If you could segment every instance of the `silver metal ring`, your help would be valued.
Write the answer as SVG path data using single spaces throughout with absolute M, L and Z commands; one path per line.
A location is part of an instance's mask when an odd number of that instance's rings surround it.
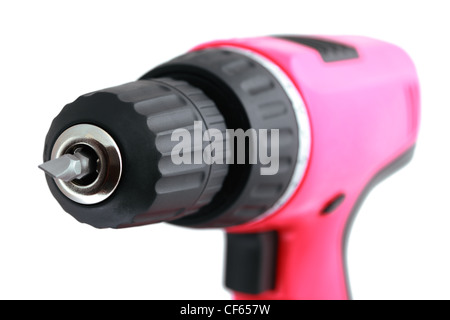
M 80 124 L 71 127 L 64 131 L 57 139 L 52 149 L 51 160 L 56 159 L 79 148 L 88 147 L 92 149 L 96 154 L 98 158 L 97 175 L 95 180 L 86 185 L 78 183 L 75 180 L 67 182 L 59 179 L 53 179 L 62 193 L 70 199 L 81 204 L 95 204 L 105 200 L 112 194 L 119 184 L 122 172 L 122 158 L 119 148 L 113 138 L 104 130 L 96 126 L 89 124 Z
M 285 91 L 292 104 L 298 128 L 298 134 L 299 144 L 296 165 L 290 182 L 283 195 L 276 201 L 274 205 L 263 214 L 257 217 L 255 220 L 260 220 L 275 212 L 279 209 L 291 198 L 303 179 L 309 161 L 311 150 L 311 130 L 309 116 L 304 102 L 298 90 L 295 85 L 282 69 L 265 57 L 253 51 L 233 46 L 221 46 L 220 48 L 235 52 L 246 56 L 257 62 L 266 69 L 274 76 Z

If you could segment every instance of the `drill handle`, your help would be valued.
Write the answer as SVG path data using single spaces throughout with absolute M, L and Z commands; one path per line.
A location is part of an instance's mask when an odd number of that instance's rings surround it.
M 345 259 L 347 240 L 353 220 L 367 195 L 381 181 L 407 164 L 412 158 L 414 151 L 414 145 L 395 158 L 374 175 L 367 183 L 351 192 L 344 194 L 339 194 L 319 212 L 307 212 L 299 213 L 286 211 L 275 214 L 281 217 L 289 217 L 284 220 L 277 220 L 275 216 L 272 222 L 268 220 L 250 227 L 238 229 L 240 233 L 228 233 L 227 259 L 226 270 L 226 285 L 235 292 L 234 297 L 240 299 L 345 299 L 351 298 L 347 274 Z
M 317 219 L 300 218 L 286 227 L 275 231 L 248 233 L 227 233 L 227 242 L 226 285 L 233 290 L 235 299 L 349 299 L 349 291 L 347 283 L 343 248 L 345 223 L 338 219 L 342 212 L 333 212 L 333 216 L 324 216 Z M 336 211 L 349 210 L 348 205 L 337 209 Z

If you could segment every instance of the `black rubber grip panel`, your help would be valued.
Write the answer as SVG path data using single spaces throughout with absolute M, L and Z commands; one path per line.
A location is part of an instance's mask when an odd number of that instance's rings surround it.
M 258 294 L 274 288 L 277 256 L 278 236 L 277 231 L 268 231 L 270 232 L 239 234 L 227 233 L 226 272 L 225 283 L 227 287 L 235 291 L 251 294 Z
M 312 48 L 318 51 L 325 62 L 332 62 L 345 60 L 359 58 L 358 53 L 355 48 L 348 45 L 329 40 L 312 37 L 296 36 L 287 36 L 282 35 L 273 37 L 286 40 Z

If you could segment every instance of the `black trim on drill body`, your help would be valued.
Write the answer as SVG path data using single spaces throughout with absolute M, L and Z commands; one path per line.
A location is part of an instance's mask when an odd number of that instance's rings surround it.
M 296 36 L 282 35 L 272 36 L 276 38 L 293 42 L 316 50 L 321 56 L 324 62 L 333 62 L 351 59 L 355 59 L 359 57 L 357 50 L 355 48 L 345 44 L 321 38 L 314 37 Z
M 276 268 L 278 249 L 278 233 L 274 231 L 254 233 L 227 233 L 226 244 L 225 284 L 229 289 L 243 293 L 254 294 L 258 294 L 275 288 Z
M 379 183 L 408 164 L 411 160 L 413 156 L 415 148 L 415 144 L 382 169 L 373 177 L 365 187 L 359 196 L 353 207 L 349 217 L 347 221 L 342 242 L 343 262 L 344 263 L 345 277 L 347 285 L 347 295 L 350 300 L 351 298 L 351 290 L 347 262 L 347 255 L 348 243 L 352 226 L 357 214 L 363 203 L 369 194 L 371 190 L 375 188 Z
M 322 214 L 329 214 L 336 210 L 342 203 L 345 199 L 345 194 L 340 194 L 337 196 L 324 206 L 321 211 Z
M 241 224 L 254 219 L 266 212 L 282 195 L 288 186 L 295 168 L 299 146 L 297 121 L 292 105 L 284 89 L 270 72 L 258 63 L 246 56 L 226 49 L 216 48 L 190 52 L 155 68 L 143 76 L 142 79 L 150 79 L 156 77 L 169 77 L 186 81 L 202 90 L 213 100 L 224 117 L 228 129 L 280 129 L 280 170 L 276 175 L 264 176 L 260 174 L 261 164 L 234 164 L 229 166 L 229 172 L 221 189 L 211 203 L 200 209 L 198 213 L 170 222 L 178 225 L 203 228 L 210 227 L 227 227 Z M 283 111 L 276 114 L 264 114 L 262 110 L 271 104 Z

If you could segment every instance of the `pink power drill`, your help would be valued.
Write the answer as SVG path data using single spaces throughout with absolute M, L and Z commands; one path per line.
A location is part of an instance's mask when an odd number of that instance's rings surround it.
M 381 180 L 407 163 L 412 157 L 419 126 L 419 87 L 415 68 L 407 54 L 394 45 L 368 38 L 352 36 L 272 36 L 210 42 L 196 47 L 189 52 L 154 68 L 137 81 L 87 94 L 67 105 L 53 121 L 45 141 L 43 169 L 51 192 L 63 208 L 79 221 L 100 228 L 121 228 L 164 222 L 194 228 L 227 228 L 226 271 L 226 286 L 232 290 L 236 299 L 349 299 L 350 295 L 345 264 L 345 247 L 352 220 L 369 191 Z

